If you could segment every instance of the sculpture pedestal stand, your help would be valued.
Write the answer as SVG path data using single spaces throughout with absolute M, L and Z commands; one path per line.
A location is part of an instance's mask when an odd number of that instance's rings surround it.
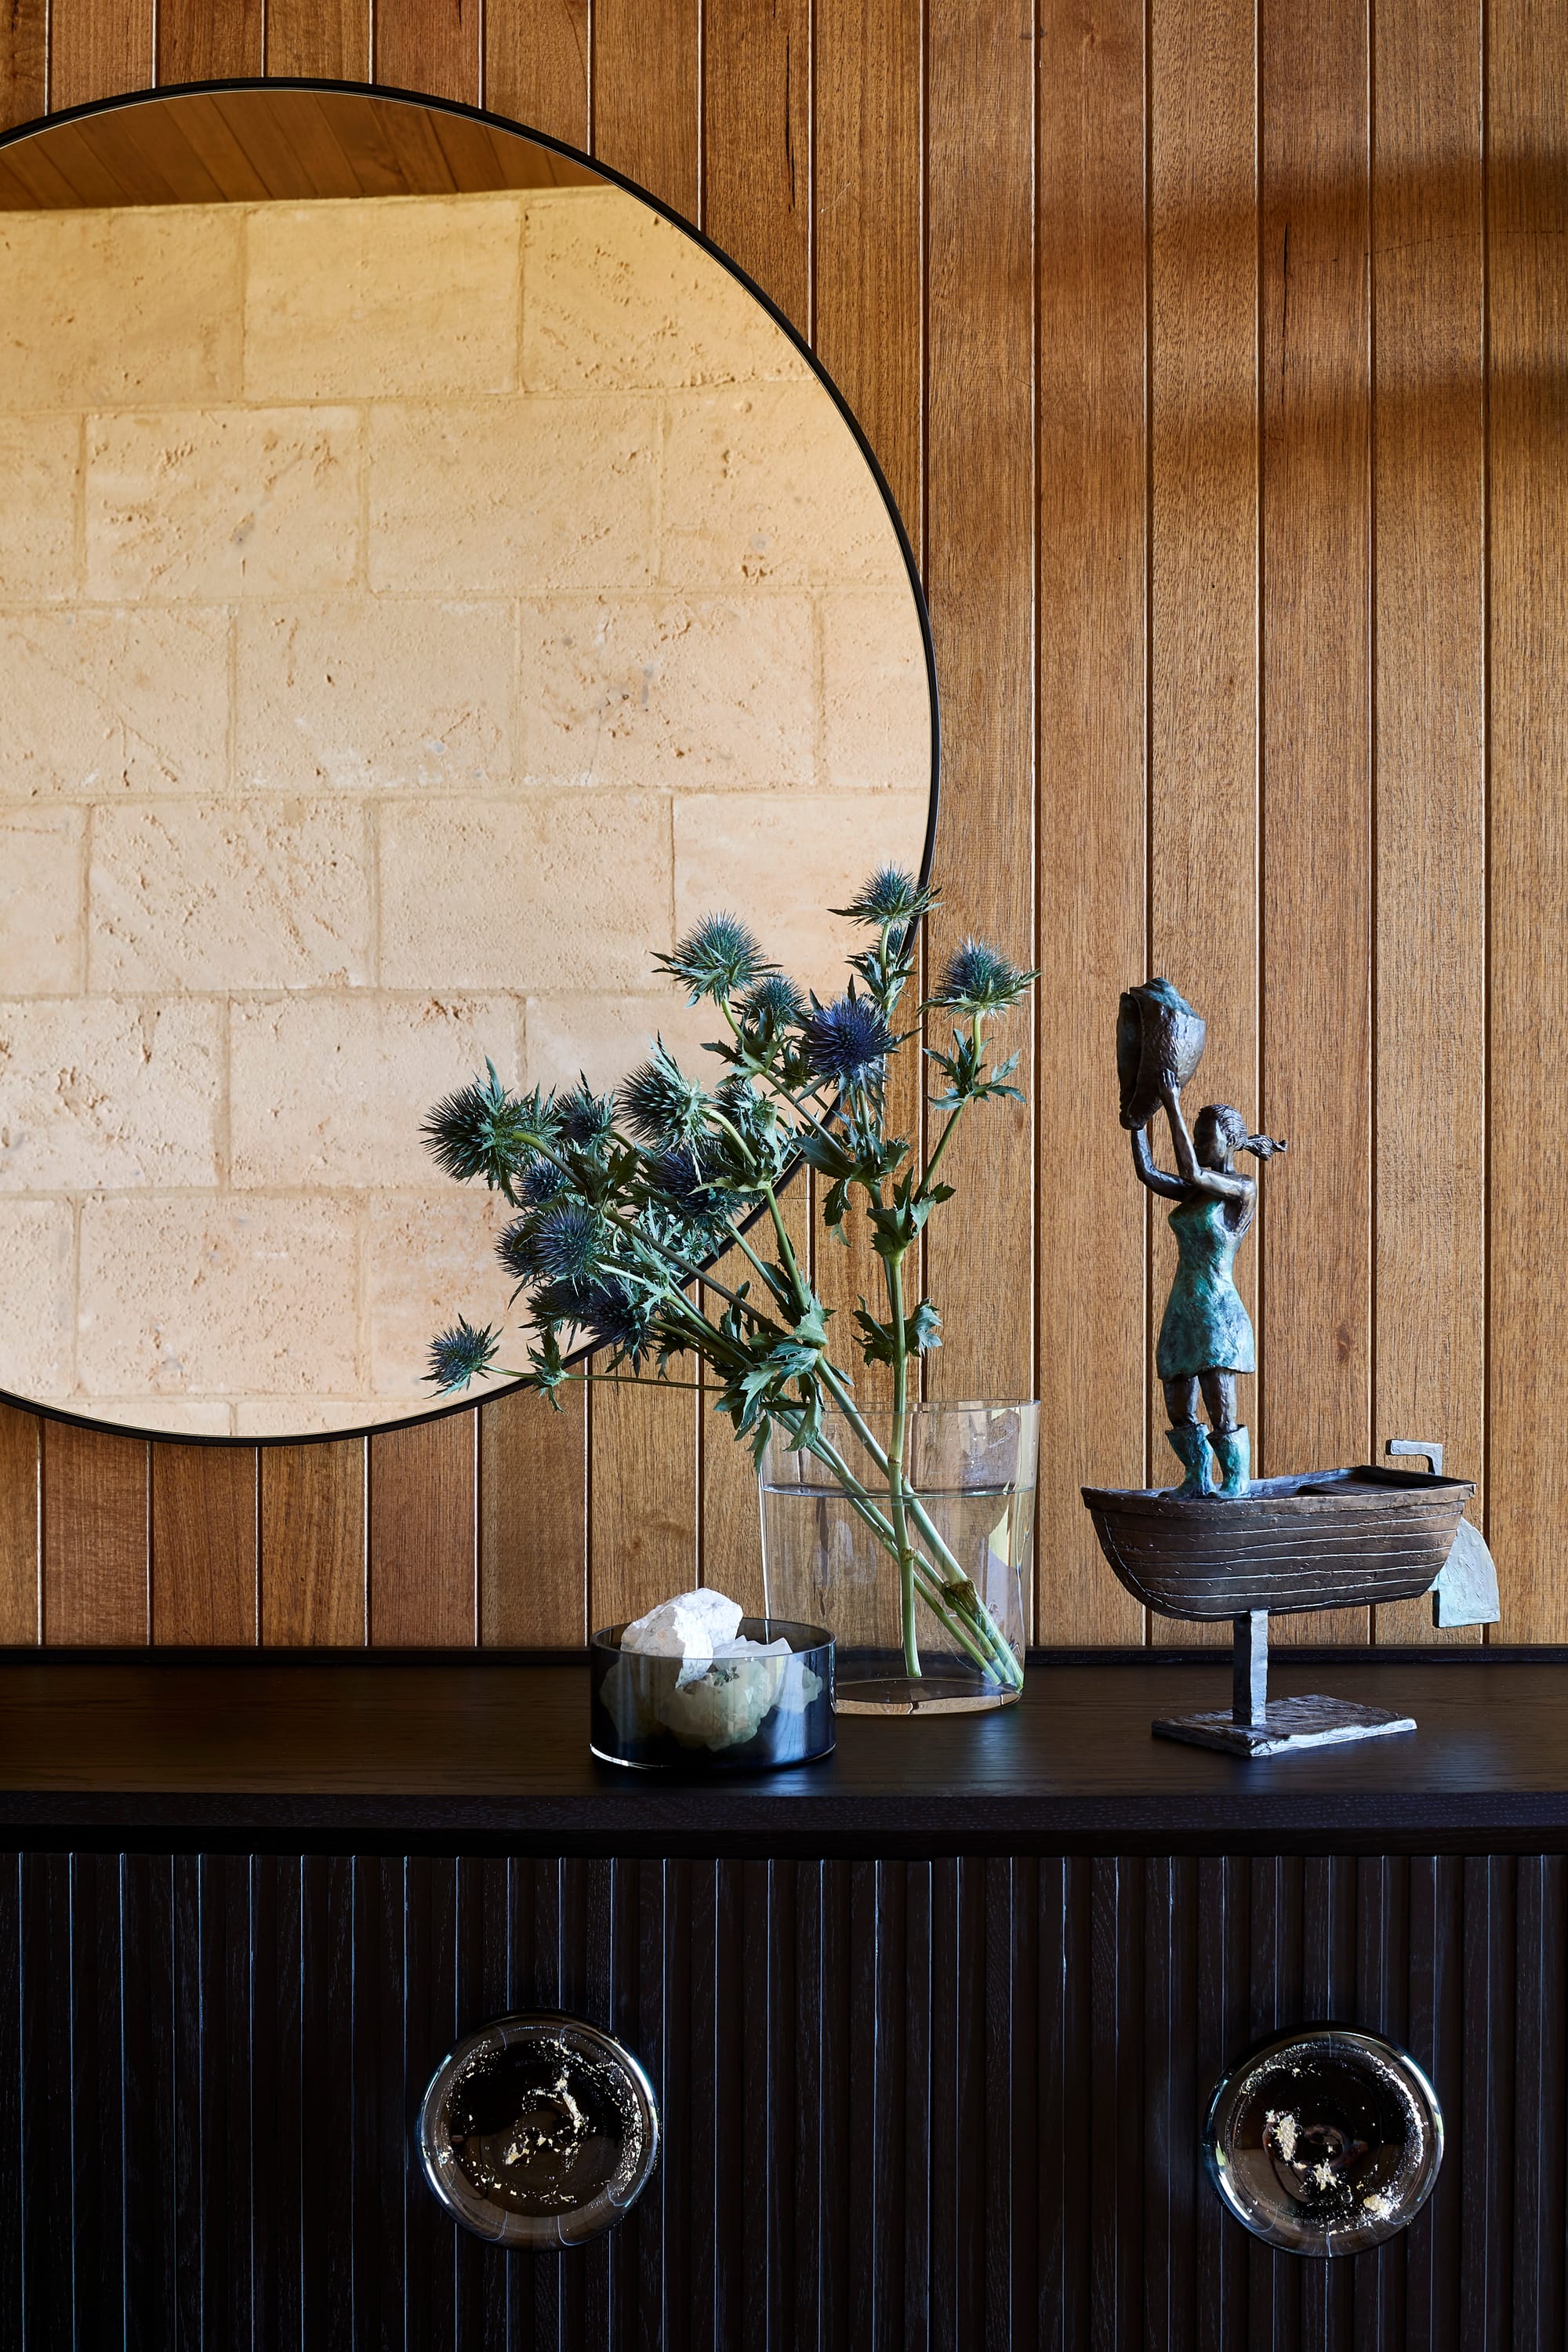
M 1153 1735 L 1254 1758 L 1415 1731 L 1415 1718 L 1387 1710 L 1320 1696 L 1268 1702 L 1268 1612 L 1260 1609 L 1234 1618 L 1233 1705 L 1230 1714 L 1216 1711 L 1153 1721 Z

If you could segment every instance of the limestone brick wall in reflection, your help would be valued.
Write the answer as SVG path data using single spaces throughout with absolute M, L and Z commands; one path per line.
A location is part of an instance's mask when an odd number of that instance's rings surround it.
M 456 1309 L 489 1313 L 489 1202 L 440 1186 L 418 1150 L 415 1112 L 491 1056 L 508 1079 L 618 1076 L 656 1024 L 679 1041 L 700 1032 L 651 975 L 647 956 L 711 903 L 744 904 L 784 961 L 826 982 L 844 944 L 817 909 L 876 855 L 919 850 L 930 752 L 917 629 L 894 539 L 853 441 L 790 344 L 727 275 L 645 208 L 612 191 L 552 190 L 526 194 L 4 216 L 1 228 L 0 416 L 0 1388 L 121 1402 L 127 1420 L 216 1431 L 330 1424 L 346 1398 L 407 1409 L 431 1328 Z

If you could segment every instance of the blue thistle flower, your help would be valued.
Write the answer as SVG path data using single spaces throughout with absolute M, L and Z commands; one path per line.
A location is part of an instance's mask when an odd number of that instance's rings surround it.
M 931 1003 L 967 1013 L 1000 1012 L 1016 1004 L 1038 974 L 1019 970 L 987 944 L 970 939 L 950 956 Z
M 592 1285 L 584 1295 L 579 1318 L 593 1345 L 622 1351 L 636 1366 L 651 1343 L 658 1309 L 657 1300 L 613 1277 Z
M 732 1202 L 726 1192 L 708 1180 L 689 1147 L 679 1147 L 661 1152 L 647 1166 L 650 1187 L 687 1223 L 707 1231 L 721 1228 L 731 1214 Z
M 539 1216 L 538 1212 L 515 1220 L 505 1228 L 496 1243 L 496 1254 L 503 1267 L 520 1286 L 540 1281 L 542 1273 L 536 1244 Z
M 539 1328 L 574 1327 L 593 1346 L 622 1350 L 637 1362 L 653 1340 L 658 1300 L 611 1276 L 592 1282 L 555 1281 L 536 1292 L 531 1303 L 531 1320 Z
M 772 970 L 754 935 L 740 918 L 720 911 L 706 918 L 677 945 L 671 955 L 655 954 L 655 966 L 686 986 L 692 1006 L 706 997 L 723 1003 Z
M 499 1333 L 489 1326 L 478 1329 L 460 1317 L 453 1326 L 439 1334 L 430 1345 L 428 1381 L 443 1392 L 462 1389 L 491 1370 L 498 1351 Z
M 887 1056 L 897 1043 L 882 1016 L 868 1000 L 850 993 L 825 1006 L 813 1000 L 813 1008 L 802 1025 L 808 1066 L 814 1078 L 849 1089 L 860 1088 L 881 1076 Z
M 534 1290 L 529 1302 L 529 1318 L 539 1328 L 552 1328 L 561 1326 L 580 1326 L 584 1322 L 591 1303 L 592 1285 L 564 1281 L 544 1284 Z
M 543 1207 L 558 1197 L 564 1188 L 566 1180 L 561 1169 L 549 1160 L 534 1158 L 522 1165 L 514 1175 L 513 1183 L 515 1197 L 528 1207 Z
M 513 1222 L 502 1234 L 496 1247 L 502 1264 L 519 1284 L 556 1281 L 582 1281 L 591 1276 L 602 1254 L 605 1231 L 604 1220 L 595 1210 L 569 1199 L 555 1202 Z
M 847 907 L 828 910 L 875 929 L 892 923 L 907 923 L 926 912 L 935 902 L 935 893 L 928 887 L 922 887 L 912 875 L 889 863 L 876 870 Z
M 562 1136 L 570 1143 L 583 1149 L 606 1140 L 615 1124 L 616 1108 L 613 1096 L 595 1096 L 590 1088 L 584 1076 L 580 1078 L 577 1087 L 557 1098 L 556 1111 Z
M 708 1100 L 701 1087 L 684 1076 L 659 1037 L 647 1062 L 625 1080 L 619 1094 L 619 1108 L 627 1126 L 640 1140 L 659 1147 L 672 1146 L 700 1132 Z
M 586 1280 L 594 1272 L 603 1253 L 605 1235 L 605 1221 L 596 1211 L 569 1199 L 537 1213 L 532 1247 L 542 1276 L 548 1280 Z
M 804 1000 L 795 983 L 782 972 L 766 974 L 749 988 L 737 1009 L 742 1022 L 749 1026 L 773 1034 L 797 1022 L 805 1010 Z
M 510 1196 L 510 1178 L 519 1162 L 550 1139 L 553 1124 L 553 1100 L 536 1090 L 523 1097 L 511 1097 L 487 1059 L 488 1079 L 473 1081 L 439 1102 L 424 1121 L 421 1132 L 425 1143 L 445 1172 L 463 1182 L 482 1175 L 489 1186 Z

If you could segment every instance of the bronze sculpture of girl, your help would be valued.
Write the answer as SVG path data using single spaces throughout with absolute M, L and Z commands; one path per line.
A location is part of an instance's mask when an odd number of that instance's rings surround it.
M 1171 1422 L 1166 1436 L 1186 1472 L 1179 1492 L 1194 1497 L 1213 1493 L 1212 1470 L 1217 1465 L 1221 1496 L 1246 1495 L 1250 1471 L 1248 1431 L 1236 1423 L 1236 1379 L 1257 1369 L 1252 1326 L 1233 1278 L 1234 1258 L 1257 1211 L 1257 1180 L 1234 1167 L 1234 1155 L 1244 1150 L 1263 1160 L 1286 1149 L 1285 1141 L 1250 1133 L 1239 1111 L 1225 1103 L 1205 1106 L 1189 1134 L 1181 1102 L 1180 1084 L 1192 1076 L 1204 1047 L 1204 1024 L 1167 982 L 1156 981 L 1123 997 L 1119 1052 L 1123 1076 L 1123 1121 L 1130 1127 L 1135 1171 L 1149 1191 L 1176 1202 L 1169 1220 L 1178 1247 L 1178 1266 L 1159 1335 L 1155 1360 Z M 1167 1112 L 1178 1172 L 1173 1175 L 1153 1163 L 1146 1129 L 1158 1103 Z M 1198 1418 L 1200 1395 L 1211 1425 L 1206 1433 Z

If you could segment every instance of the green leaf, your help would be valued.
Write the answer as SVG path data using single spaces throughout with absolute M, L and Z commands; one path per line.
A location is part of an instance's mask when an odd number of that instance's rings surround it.
M 940 1348 L 942 1344 L 940 1337 L 941 1317 L 929 1298 L 922 1298 L 905 1322 L 906 1343 L 911 1353 L 921 1354 Z
M 892 1365 L 896 1359 L 890 1325 L 880 1322 L 868 1312 L 862 1300 L 854 1318 L 861 1332 L 863 1360 L 867 1364 L 882 1363 Z
M 793 1337 L 803 1345 L 819 1352 L 826 1346 L 827 1338 L 824 1312 L 820 1303 L 815 1301 L 794 1327 Z

